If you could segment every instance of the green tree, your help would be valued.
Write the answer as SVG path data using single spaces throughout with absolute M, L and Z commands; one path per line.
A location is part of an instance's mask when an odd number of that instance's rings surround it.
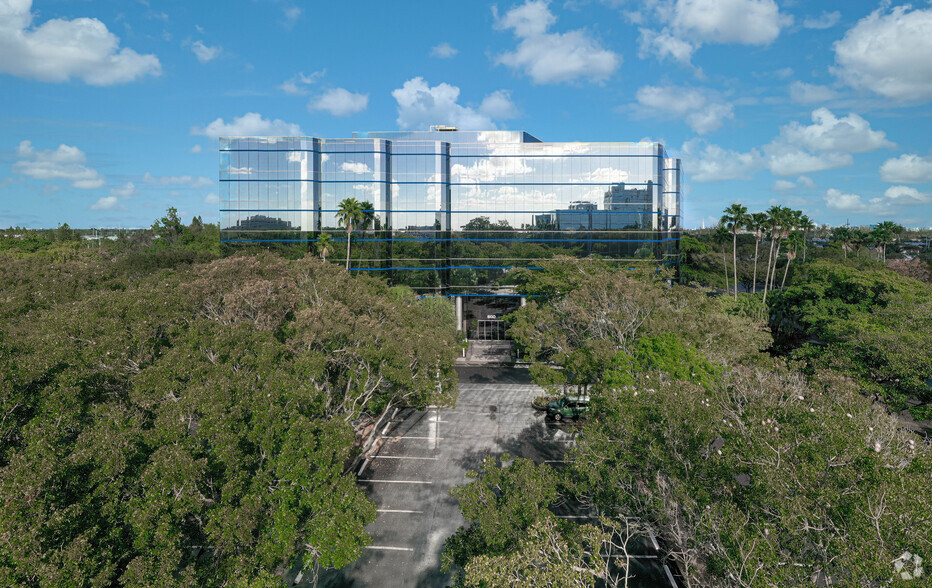
M 881 251 L 881 258 L 884 263 L 886 262 L 886 246 L 894 241 L 898 235 L 904 231 L 903 227 L 890 221 L 884 221 L 875 226 L 872 230 L 870 234 L 873 240 L 879 247 Z
M 336 215 L 339 223 L 345 227 L 347 236 L 347 245 L 346 268 L 348 271 L 350 266 L 351 236 L 353 228 L 363 222 L 365 215 L 360 202 L 353 198 L 347 198 L 340 202 L 339 209 Z
M 839 226 L 832 229 L 832 240 L 841 243 L 841 247 L 843 251 L 843 257 L 847 260 L 847 252 L 851 245 L 853 237 L 851 229 L 846 226 Z
M 764 235 L 764 230 L 766 225 L 767 217 L 766 213 L 752 213 L 747 217 L 746 224 L 746 228 L 754 232 L 755 240 L 754 266 L 752 282 L 752 293 L 756 293 L 757 281 L 757 272 L 759 245 Z
M 733 244 L 733 260 L 734 282 L 734 298 L 736 302 L 738 290 L 737 284 L 738 280 L 737 275 L 737 232 L 747 224 L 748 219 L 747 208 L 741 204 L 735 203 L 724 211 L 724 215 L 721 218 L 722 225 L 731 232 Z
M 332 249 L 332 239 L 329 234 L 322 232 L 318 236 L 316 246 L 316 248 L 322 260 L 326 262 L 327 257 Z

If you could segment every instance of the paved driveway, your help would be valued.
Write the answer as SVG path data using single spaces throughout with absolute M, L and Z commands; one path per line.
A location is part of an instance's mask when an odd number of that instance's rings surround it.
M 444 542 L 464 522 L 456 502 L 448 493 L 451 488 L 466 481 L 465 472 L 478 469 L 485 455 L 506 452 L 560 467 L 566 448 L 573 443 L 573 426 L 559 426 L 545 422 L 543 413 L 533 410 L 531 400 L 542 391 L 529 381 L 526 370 L 503 368 L 460 368 L 460 395 L 455 409 L 430 409 L 399 414 L 393 428 L 387 432 L 377 453 L 359 476 L 359 482 L 378 507 L 378 518 L 366 529 L 374 540 L 358 560 L 342 570 L 322 574 L 321 586 L 421 587 L 445 586 L 451 579 L 440 572 L 440 553 Z M 656 586 L 667 578 L 654 557 L 648 554 L 640 577 L 654 580 L 641 586 Z M 561 518 L 588 519 L 586 513 L 565 504 L 557 513 Z

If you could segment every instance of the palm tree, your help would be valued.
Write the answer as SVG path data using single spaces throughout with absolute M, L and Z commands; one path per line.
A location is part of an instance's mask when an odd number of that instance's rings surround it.
M 780 226 L 774 259 L 774 265 L 771 277 L 770 289 L 774 290 L 775 276 L 781 247 L 784 239 L 787 238 L 792 230 L 799 226 L 802 213 L 785 207 L 778 207 L 781 209 L 780 214 Z
M 764 230 L 767 217 L 766 213 L 754 213 L 747 216 L 746 228 L 754 232 L 755 240 L 754 266 L 752 284 L 752 293 L 756 293 L 756 281 L 758 257 L 759 246 L 764 234 Z
M 841 226 L 833 229 L 832 232 L 832 240 L 841 242 L 843 251 L 844 258 L 847 259 L 847 251 L 851 246 L 852 236 L 852 232 L 850 228 L 846 226 Z
M 890 221 L 884 221 L 876 226 L 871 232 L 871 236 L 880 247 L 882 256 L 882 260 L 885 264 L 885 254 L 887 244 L 892 243 L 895 236 L 903 231 L 902 227 Z
M 765 229 L 769 232 L 770 242 L 770 248 L 768 257 L 767 268 L 765 275 L 763 303 L 766 303 L 767 295 L 769 287 L 771 269 L 773 262 L 774 252 L 778 234 L 782 229 L 783 207 L 779 206 L 772 206 L 766 213 Z
M 788 245 L 792 246 L 792 250 L 787 249 L 787 262 L 781 284 L 781 289 L 784 288 L 786 279 L 791 261 L 797 257 L 798 249 L 805 242 L 802 236 L 798 231 L 794 231 L 789 237 L 788 241 Z
M 859 229 L 851 230 L 850 242 L 854 248 L 856 253 L 856 257 L 860 257 L 859 256 L 860 249 L 864 246 L 866 242 L 869 238 L 868 234 L 863 231 Z
M 724 226 L 720 225 L 713 231 L 712 235 L 711 235 L 713 242 L 721 244 L 723 256 L 723 264 L 725 275 L 724 289 L 725 289 L 726 294 L 729 287 L 729 282 L 727 272 L 727 259 L 725 249 L 725 244 L 729 239 L 729 232 Z
M 340 202 L 339 208 L 336 216 L 339 223 L 346 228 L 347 236 L 346 270 L 349 270 L 351 243 L 351 234 L 355 225 L 360 224 L 364 219 L 364 213 L 360 202 L 353 198 L 347 198 Z
M 358 224 L 358 228 L 362 229 L 377 228 L 375 225 L 376 217 L 374 207 L 371 202 L 366 201 L 366 202 L 359 203 L 363 213 L 363 220 Z
M 318 237 L 317 242 L 317 249 L 322 260 L 326 262 L 326 259 L 330 252 L 332 248 L 332 239 L 330 235 L 322 232 Z
M 803 240 L 802 244 L 803 250 L 803 262 L 806 261 L 808 246 L 808 232 L 816 229 L 817 227 L 813 220 L 806 215 L 801 215 L 799 228 L 803 231 L 802 236 Z
M 721 222 L 727 229 L 731 231 L 733 240 L 733 260 L 734 282 L 734 298 L 737 302 L 737 266 L 736 255 L 737 233 L 746 223 L 748 216 L 746 207 L 737 203 L 734 203 L 724 211 L 724 215 L 721 218 Z

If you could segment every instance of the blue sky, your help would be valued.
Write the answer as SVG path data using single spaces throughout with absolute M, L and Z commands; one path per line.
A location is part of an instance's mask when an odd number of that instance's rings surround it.
M 684 222 L 688 228 L 712 223 L 732 201 L 760 211 L 776 203 L 803 210 L 820 224 L 869 223 L 888 218 L 909 226 L 932 227 L 932 7 L 927 3 L 743 0 L 579 0 L 488 3 L 440 0 L 403 2 L 263 0 L 211 2 L 0 0 L 0 226 L 52 227 L 64 222 L 76 227 L 144 227 L 174 205 L 186 221 L 195 214 L 217 221 L 218 135 L 260 134 L 346 137 L 356 130 L 426 129 L 431 124 L 446 123 L 465 128 L 523 129 L 546 141 L 662 141 L 669 152 L 685 161 Z

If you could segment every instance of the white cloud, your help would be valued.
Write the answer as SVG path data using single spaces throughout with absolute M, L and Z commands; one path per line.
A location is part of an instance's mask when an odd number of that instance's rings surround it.
M 932 194 L 928 193 L 922 193 L 913 187 L 903 186 L 892 186 L 884 192 L 884 199 L 892 204 L 911 205 L 919 205 L 932 204 Z
M 813 190 L 817 188 L 817 187 L 813 180 L 806 176 L 799 176 L 797 179 L 797 183 L 801 186 L 807 189 Z
M 648 1 L 645 6 L 652 12 L 652 19 L 638 13 L 637 24 L 658 23 L 660 31 L 642 28 L 640 32 L 639 56 L 643 58 L 649 55 L 662 59 L 669 58 L 684 64 L 690 64 L 692 53 L 704 43 L 732 43 L 763 46 L 771 44 L 779 35 L 782 29 L 792 24 L 792 17 L 781 13 L 774 0 L 689 0 L 663 1 Z
M 697 134 L 704 134 L 720 128 L 725 120 L 734 118 L 732 105 L 722 100 L 710 91 L 691 87 L 673 86 L 643 86 L 637 90 L 638 112 L 643 115 L 667 114 L 683 119 Z
M 782 28 L 792 23 L 792 18 L 781 14 L 777 5 L 773 0 L 677 0 L 671 23 L 674 29 L 689 38 L 706 42 L 721 43 L 735 43 L 751 45 L 770 45 L 778 36 Z
M 932 60 L 927 57 L 932 54 L 932 9 L 912 9 L 911 5 L 896 6 L 888 12 L 889 3 L 882 3 L 881 8 L 861 20 L 834 44 L 836 66 L 831 70 L 845 82 L 855 88 L 870 91 L 892 99 L 908 101 L 915 100 L 927 100 L 932 98 Z
M 836 151 L 850 153 L 870 152 L 878 149 L 896 147 L 893 143 L 887 140 L 884 132 L 872 130 L 869 123 L 857 114 L 852 113 L 845 117 L 838 118 L 826 108 L 818 108 L 811 113 L 813 125 L 805 126 L 795 121 L 781 127 L 780 134 L 788 143 L 801 146 L 807 149 L 819 151 Z
M 932 156 L 924 157 L 914 154 L 904 154 L 896 158 L 889 159 L 880 166 L 880 173 L 883 181 L 894 183 L 915 183 L 932 182 Z
M 308 103 L 308 110 L 312 112 L 316 110 L 323 110 L 334 116 L 348 116 L 362 111 L 366 109 L 368 104 L 368 94 L 363 94 L 353 93 L 343 88 L 335 88 L 327 91 L 312 100 Z
M 86 155 L 79 148 L 62 144 L 56 149 L 36 150 L 29 140 L 21 142 L 17 149 L 18 160 L 10 167 L 14 173 L 25 175 L 37 180 L 61 180 L 70 182 L 72 187 L 82 189 L 97 189 L 103 187 L 105 180 L 97 171 L 85 165 L 87 161 Z
M 690 179 L 697 182 L 703 182 L 742 179 L 751 179 L 756 172 L 763 167 L 763 160 L 760 153 L 756 148 L 744 153 L 725 149 L 713 144 L 705 144 L 700 140 L 696 139 L 684 143 L 681 150 L 681 154 L 684 164 L 684 169 Z
M 283 83 L 278 88 L 285 93 L 291 95 L 305 95 L 310 92 L 305 86 L 313 84 L 326 74 L 326 69 L 314 72 L 309 75 L 305 75 L 302 71 Z
M 206 63 L 218 57 L 222 51 L 222 47 L 218 45 L 212 47 L 204 44 L 202 41 L 198 40 L 191 44 L 192 51 L 195 55 L 200 63 Z
M 76 77 L 91 85 L 104 86 L 129 82 L 146 75 L 160 76 L 161 66 L 156 55 L 140 55 L 131 49 L 119 47 L 119 38 L 110 32 L 102 22 L 94 18 L 52 19 L 35 27 L 32 22 L 31 0 L 0 0 L 0 72 L 47 82 L 64 82 Z
M 659 32 L 645 28 L 640 28 L 640 34 L 638 55 L 642 60 L 651 57 L 656 57 L 662 61 L 668 58 L 684 65 L 692 65 L 691 59 L 693 52 L 697 49 L 697 45 L 672 34 L 666 29 Z
M 806 17 L 803 22 L 803 27 L 809 29 L 827 29 L 836 25 L 841 20 L 841 13 L 838 11 L 829 12 L 823 11 L 819 17 Z
M 296 20 L 300 17 L 303 12 L 303 9 L 297 6 L 291 5 L 283 8 L 283 14 L 286 20 L 289 25 L 293 25 Z
M 920 192 L 914 188 L 906 186 L 890 186 L 881 197 L 872 198 L 865 202 L 860 195 L 840 192 L 842 191 L 835 189 L 828 189 L 824 197 L 827 207 L 837 211 L 855 213 L 890 214 L 902 207 L 932 205 L 932 194 Z
M 441 124 L 452 125 L 464 130 L 487 130 L 497 128 L 493 120 L 508 118 L 516 115 L 517 109 L 510 100 L 510 94 L 504 90 L 499 90 L 485 97 L 478 110 L 458 104 L 460 89 L 447 83 L 441 83 L 432 87 L 421 77 L 416 77 L 405 82 L 402 87 L 394 90 L 392 94 L 398 105 L 398 125 L 404 129 L 427 129 L 430 125 Z
M 231 123 L 225 123 L 222 118 L 218 118 L 204 127 L 192 127 L 191 134 L 196 135 L 203 135 L 213 138 L 218 138 L 222 136 L 303 136 L 300 127 L 296 124 L 287 123 L 279 119 L 270 120 L 263 118 L 259 113 L 251 112 L 236 118 Z
M 784 191 L 791 190 L 797 187 L 795 183 L 791 181 L 781 179 L 777 179 L 771 189 L 778 191 Z
M 517 117 L 518 111 L 511 99 L 509 90 L 498 90 L 485 97 L 479 107 L 479 112 L 488 116 L 493 119 L 498 119 L 502 120 Z
M 790 98 L 792 102 L 805 104 L 819 102 L 824 102 L 835 98 L 837 94 L 834 90 L 826 86 L 814 85 L 799 81 L 794 81 L 789 88 Z
M 502 53 L 496 59 L 496 63 L 524 72 L 536 84 L 566 83 L 583 77 L 595 82 L 601 82 L 609 78 L 622 62 L 621 56 L 604 48 L 583 29 L 574 30 L 564 33 L 550 33 L 546 31 L 556 20 L 545 0 L 527 0 L 523 5 L 515 7 L 499 18 L 494 6 L 495 28 L 501 30 L 512 29 L 519 42 L 515 51 Z
M 430 52 L 430 56 L 442 59 L 448 59 L 454 57 L 459 51 L 446 42 L 443 42 L 433 47 Z
M 359 174 L 368 173 L 372 171 L 365 162 L 344 162 L 341 166 L 341 171 L 349 173 Z
M 119 199 L 115 196 L 109 196 L 105 197 L 102 197 L 93 204 L 89 206 L 91 210 L 107 211 L 114 210 L 128 210 L 125 206 L 120 203 Z
M 189 151 L 193 154 L 197 154 L 202 152 L 202 146 L 199 144 L 195 144 L 195 145 L 191 147 Z
M 845 193 L 837 189 L 831 188 L 826 191 L 824 198 L 826 205 L 829 209 L 841 212 L 861 213 L 868 212 L 876 212 L 876 209 L 872 210 L 874 208 L 863 202 L 861 195 L 850 193 Z
M 208 204 L 219 204 L 220 200 L 219 196 L 215 193 L 208 193 L 204 199 L 204 202 Z
M 199 188 L 213 185 L 214 181 L 202 176 L 196 177 L 188 175 L 174 176 L 154 176 L 147 171 L 142 178 L 143 182 L 151 184 L 170 185 L 182 185 L 194 188 Z
M 764 147 L 768 169 L 773 174 L 779 176 L 791 176 L 838 168 L 847 167 L 853 164 L 853 157 L 848 153 L 841 153 L 833 152 L 813 154 L 789 145 L 778 143 L 772 143 Z
M 130 199 L 137 194 L 135 185 L 131 182 L 128 182 L 122 186 L 112 187 L 110 190 L 110 196 L 125 200 Z

